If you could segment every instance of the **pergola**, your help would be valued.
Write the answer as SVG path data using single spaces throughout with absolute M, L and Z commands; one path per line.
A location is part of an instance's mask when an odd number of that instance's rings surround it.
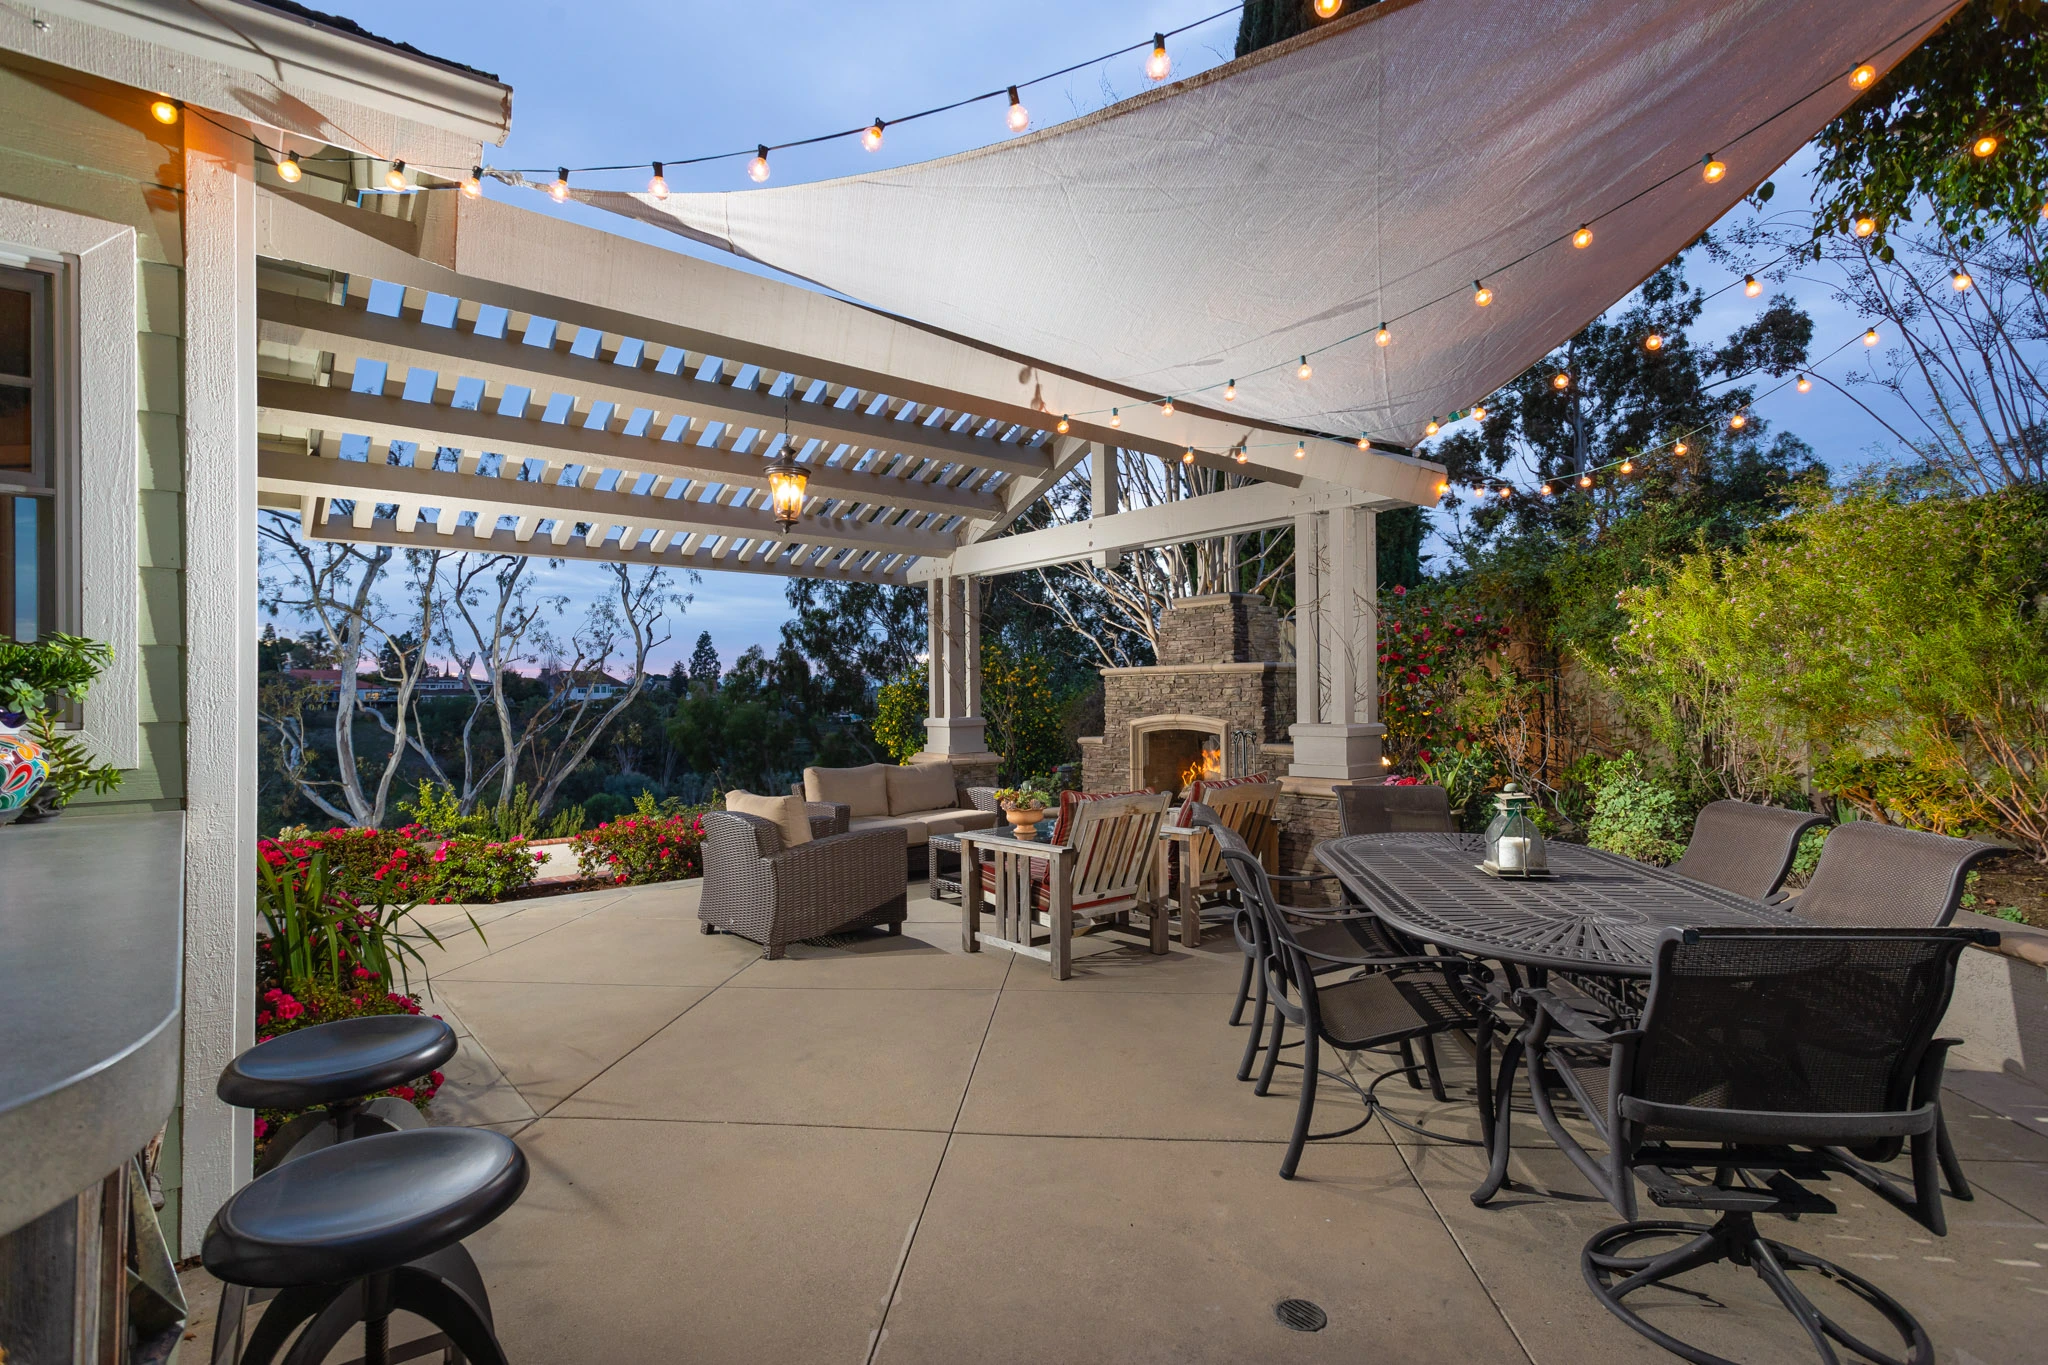
M 976 577 L 1292 524 L 1304 553 L 1299 581 L 1315 620 L 1298 634 L 1305 719 L 1335 747 L 1299 758 L 1321 777 L 1361 776 L 1377 760 L 1372 635 L 1374 509 L 1434 502 L 1441 467 L 1386 450 L 1295 458 L 1298 429 L 1185 407 L 1167 419 L 1144 396 L 805 289 L 499 203 L 438 191 L 411 196 L 409 219 L 280 188 L 257 201 L 258 489 L 263 507 L 297 513 L 309 538 L 905 585 L 925 582 L 931 599 L 930 757 L 986 758 L 979 699 Z M 1222 490 L 1129 509 L 1117 506 L 1116 462 L 1133 459 L 1220 471 Z M 1091 463 L 1093 517 L 1078 523 L 1012 534 L 1015 519 L 1084 461 Z M 767 460 L 786 444 L 808 480 L 802 519 L 784 531 L 769 504 Z M 1055 414 L 1117 407 L 1120 425 L 1074 420 L 1061 435 Z

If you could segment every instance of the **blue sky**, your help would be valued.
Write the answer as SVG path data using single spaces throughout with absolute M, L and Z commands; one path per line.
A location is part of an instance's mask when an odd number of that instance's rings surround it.
M 1026 79 L 1213 14 L 1222 0 L 1035 0 L 1027 5 L 968 0 L 864 0 L 829 5 L 767 0 L 746 4 L 604 0 L 573 5 L 542 0 L 329 1 L 374 32 L 497 74 L 514 88 L 513 131 L 504 149 L 485 149 L 491 165 L 524 168 L 676 158 L 800 138 L 942 103 Z M 883 151 L 872 157 L 851 140 L 774 154 L 777 184 L 948 154 L 1003 138 L 1001 103 L 985 103 L 889 131 Z M 788 612 L 779 578 L 711 573 L 689 589 L 695 597 L 657 666 L 688 650 L 706 629 L 728 662 L 750 644 L 773 648 Z M 1806 396 L 1787 393 L 1759 404 L 1759 414 L 1803 436 L 1836 468 L 1867 463 L 1882 432 L 1856 405 L 1818 385 Z M 1027 91 L 1035 127 L 1083 113 L 1146 87 L 1140 52 Z M 1177 76 L 1228 60 L 1238 25 L 1235 11 L 1171 42 Z M 538 211 L 557 212 L 668 247 L 731 262 L 652 228 L 494 185 L 489 192 Z M 1791 286 L 1816 319 L 1816 351 L 1825 351 L 1866 323 L 1836 306 L 1822 281 Z M 676 190 L 745 188 L 743 159 L 669 172 Z M 1736 288 L 1710 303 L 1699 334 L 1718 341 L 1760 307 Z M 595 568 L 573 564 L 554 573 L 563 590 L 585 594 L 597 585 Z M 1801 199 L 1794 174 L 1779 174 L 1779 207 Z M 1709 289 L 1727 282 L 1702 261 L 1692 278 Z M 639 188 L 641 172 L 607 178 L 614 187 Z

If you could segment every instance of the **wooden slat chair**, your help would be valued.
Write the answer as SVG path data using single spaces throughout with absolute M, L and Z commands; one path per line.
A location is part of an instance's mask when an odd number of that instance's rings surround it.
M 1168 915 L 1156 882 L 1155 842 L 1170 799 L 1163 793 L 1139 792 L 1102 797 L 1064 796 L 1054 842 L 1042 844 L 988 831 L 963 831 L 962 948 L 971 953 L 987 945 L 1047 961 L 1056 980 L 1070 979 L 1075 927 L 1110 923 L 1129 928 L 1133 912 L 1146 916 L 1152 953 L 1167 952 Z M 981 928 L 985 887 L 995 921 L 993 929 Z
M 1270 872 L 1278 869 L 1279 824 L 1274 815 L 1280 788 L 1262 773 L 1248 777 L 1194 782 L 1187 791 L 1173 829 L 1176 836 L 1160 841 L 1161 889 L 1179 906 L 1182 946 L 1199 946 L 1204 906 L 1228 901 L 1233 909 L 1214 916 L 1210 923 L 1229 923 L 1237 902 L 1236 886 L 1227 872 L 1216 839 L 1194 827 L 1188 813 L 1198 804 L 1206 807 L 1245 844 Z

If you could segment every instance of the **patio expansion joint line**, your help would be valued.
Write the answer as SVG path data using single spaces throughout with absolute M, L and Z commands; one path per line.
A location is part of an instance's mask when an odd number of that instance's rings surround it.
M 916 1214 L 907 1233 L 884 1300 L 882 1314 L 871 1334 L 863 1365 L 872 1365 L 886 1334 L 888 1317 L 894 1305 L 918 1233 L 943 1169 L 982 1055 L 1000 1005 L 1008 977 L 1016 969 L 1013 957 L 1006 967 L 991 1000 L 989 1012 L 964 1084 L 938 1160 Z
M 743 964 L 680 1011 L 672 1018 L 587 1080 L 573 1091 L 557 1100 L 547 1111 L 549 1115 L 578 1096 L 591 1085 L 595 1083 L 626 1059 L 632 1056 L 690 1012 L 723 989 L 731 980 L 752 965 L 752 960 Z
M 1475 1283 L 1484 1295 L 1531 1365 L 1535 1365 L 1536 1357 L 1530 1345 L 1498 1301 L 1456 1229 L 1444 1216 L 1434 1196 L 1420 1177 L 1402 1144 L 1398 1142 L 1392 1143 L 1394 1151 L 1432 1211 L 1467 1265 Z

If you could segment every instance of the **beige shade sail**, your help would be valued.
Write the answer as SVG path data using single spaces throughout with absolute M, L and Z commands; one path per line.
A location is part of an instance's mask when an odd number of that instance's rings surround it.
M 1080 119 L 963 155 L 819 183 L 671 197 L 579 190 L 578 198 L 764 263 L 909 319 L 1182 406 L 1225 411 L 1222 386 L 1237 381 L 1232 413 L 1410 446 L 1430 420 L 1480 400 L 1611 305 L 1768 177 L 1859 93 L 1849 77 L 1864 62 L 1885 72 L 1959 6 L 1947 0 L 1389 0 L 1293 40 Z M 1473 304 L 1476 279 L 1493 291 L 1490 307 Z M 1713 182 L 1701 170 L 1710 155 L 1727 167 Z M 1593 228 L 1589 247 L 1570 240 L 1581 223 Z

